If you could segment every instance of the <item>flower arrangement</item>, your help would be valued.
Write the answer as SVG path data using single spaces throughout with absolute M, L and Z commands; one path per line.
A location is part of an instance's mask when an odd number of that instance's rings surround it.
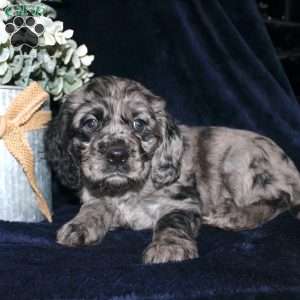
M 15 47 L 11 43 L 11 36 L 7 29 L 7 23 L 11 22 L 12 18 L 8 16 L 5 9 L 15 2 L 6 0 L 0 0 L 0 84 L 4 85 L 8 84 L 23 87 L 28 86 L 31 81 L 38 81 L 46 91 L 51 95 L 53 100 L 61 100 L 65 95 L 69 94 L 87 82 L 94 74 L 88 70 L 94 59 L 94 55 L 88 55 L 88 50 L 85 44 L 78 46 L 73 38 L 73 29 L 64 30 L 63 22 L 55 20 L 55 11 L 48 6 L 38 1 L 34 2 L 35 5 L 39 4 L 43 6 L 43 15 L 33 16 L 36 22 L 43 25 L 43 31 L 38 37 L 38 45 L 29 49 L 29 51 L 25 52 Z

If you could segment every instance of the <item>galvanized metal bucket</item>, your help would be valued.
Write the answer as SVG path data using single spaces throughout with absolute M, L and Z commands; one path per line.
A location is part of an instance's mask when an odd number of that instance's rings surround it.
M 9 153 L 4 144 L 3 140 L 0 139 L 0 220 L 24 222 L 39 222 L 45 219 L 44 218 L 37 206 L 35 195 L 30 186 L 22 168 L 13 156 Z M 45 129 L 40 129 L 25 133 L 33 153 L 35 162 L 35 173 L 38 186 L 48 203 L 50 210 L 52 210 L 51 177 L 51 174 L 49 168 L 45 159 L 43 138 Z M 0 115 L 5 114 L 6 111 L 11 102 L 19 92 L 23 90 L 23 87 L 10 86 L 0 86 Z M 43 106 L 43 110 L 49 110 L 49 102 Z

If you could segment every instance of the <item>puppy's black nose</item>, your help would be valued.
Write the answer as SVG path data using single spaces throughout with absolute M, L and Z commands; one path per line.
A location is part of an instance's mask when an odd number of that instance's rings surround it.
M 108 161 L 113 164 L 121 164 L 126 163 L 129 157 L 129 153 L 127 149 L 125 148 L 118 147 L 115 147 L 108 149 L 106 156 Z

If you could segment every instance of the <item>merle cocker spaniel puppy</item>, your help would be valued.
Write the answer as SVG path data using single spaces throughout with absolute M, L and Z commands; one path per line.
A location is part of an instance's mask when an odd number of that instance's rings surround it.
M 57 236 L 58 243 L 68 246 L 78 246 L 99 243 L 108 231 L 118 227 L 126 226 L 136 230 L 153 228 L 153 239 L 143 254 L 143 262 L 148 263 L 158 263 L 191 259 L 199 256 L 195 239 L 202 224 L 206 224 L 229 230 L 240 230 L 253 228 L 300 204 L 300 177 L 295 165 L 281 149 L 269 138 L 247 131 L 218 127 L 197 127 L 177 126 L 165 110 L 165 101 L 135 81 L 111 76 L 96 78 L 69 96 L 63 104 L 57 117 L 52 120 L 46 134 L 46 153 L 51 165 L 63 184 L 79 192 L 82 203 L 79 213 L 59 230 Z

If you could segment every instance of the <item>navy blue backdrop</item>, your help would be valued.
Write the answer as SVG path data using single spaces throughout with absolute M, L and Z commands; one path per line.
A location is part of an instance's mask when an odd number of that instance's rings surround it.
M 300 168 L 300 108 L 279 62 L 253 0 L 100 0 L 68 0 L 59 10 L 59 17 L 65 21 L 65 28 L 75 29 L 75 39 L 88 45 L 90 52 L 97 56 L 92 70 L 98 75 L 110 74 L 132 78 L 139 81 L 167 100 L 169 110 L 178 121 L 192 125 L 219 125 L 254 130 L 273 138 L 294 160 Z M 109 233 L 101 245 L 89 248 L 69 249 L 55 244 L 55 231 L 67 220 L 74 216 L 79 206 L 65 205 L 66 199 L 75 199 L 64 190 L 56 188 L 54 198 L 56 209 L 53 224 L 24 224 L 0 222 L 0 298 L 6 299 L 189 299 L 300 299 L 300 223 L 287 213 L 266 225 L 254 230 L 235 233 L 204 227 L 198 239 L 201 258 L 191 261 L 163 265 L 145 266 L 141 264 L 141 253 L 151 239 L 151 231 L 134 232 L 127 230 L 119 230 Z

